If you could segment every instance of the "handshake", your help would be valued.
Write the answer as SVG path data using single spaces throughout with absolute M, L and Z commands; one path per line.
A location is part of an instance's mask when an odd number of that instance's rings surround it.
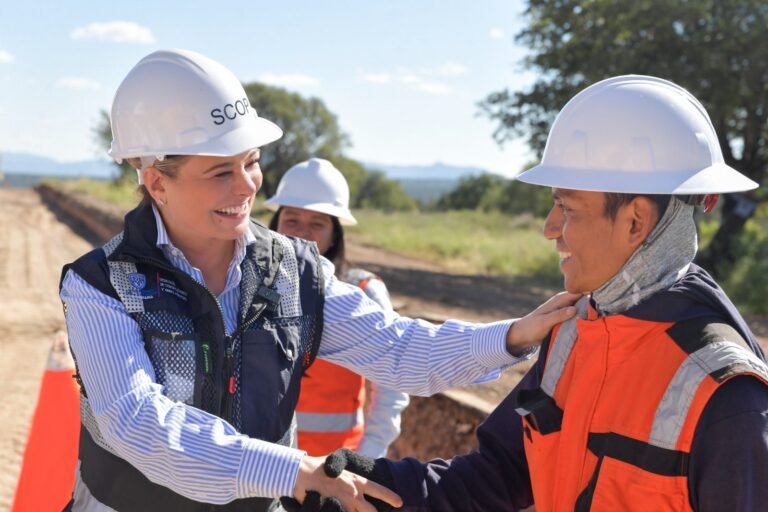
M 337 478 L 345 470 L 356 474 L 390 489 L 394 489 L 394 481 L 391 472 L 387 466 L 385 459 L 375 459 L 359 454 L 343 447 L 337 450 L 326 457 L 323 467 L 326 477 Z M 324 497 L 319 492 L 312 490 L 307 490 L 304 502 L 300 503 L 294 498 L 283 497 L 280 501 L 284 509 L 288 512 L 347 512 L 337 497 Z M 367 501 L 379 512 L 389 512 L 393 510 L 392 506 L 381 500 L 366 495 Z

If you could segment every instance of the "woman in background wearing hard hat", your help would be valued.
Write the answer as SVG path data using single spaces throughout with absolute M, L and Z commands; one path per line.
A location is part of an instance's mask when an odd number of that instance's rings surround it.
M 523 319 L 482 325 L 449 320 L 440 327 L 400 317 L 370 301 L 360 289 L 336 280 L 330 263 L 318 255 L 315 243 L 279 235 L 250 220 L 250 211 L 262 180 L 258 148 L 281 137 L 281 129 L 256 114 L 236 76 L 218 63 L 191 51 L 156 51 L 140 61 L 120 84 L 112 105 L 112 156 L 137 167 L 144 200 L 126 216 L 123 231 L 109 242 L 64 267 L 60 291 L 81 390 L 81 438 L 72 509 L 94 511 L 244 510 L 261 511 L 279 509 L 274 497 L 291 496 L 303 501 L 310 491 L 338 499 L 346 510 L 373 510 L 363 494 L 398 505 L 400 498 L 385 488 L 345 471 L 333 478 L 325 475 L 322 460 L 296 449 L 294 412 L 302 375 L 317 355 L 351 368 L 380 383 L 425 395 L 474 380 L 492 370 L 526 359 L 554 324 L 571 315 L 574 296 L 560 295 Z
M 336 364 L 319 360 L 305 374 L 297 407 L 298 447 L 313 456 L 325 455 L 341 447 L 352 449 L 370 457 L 384 457 L 390 444 L 400 433 L 401 412 L 409 403 L 408 394 L 372 385 L 369 415 L 364 419 L 363 409 L 366 399 L 365 378 Z M 268 227 L 279 233 L 317 242 L 319 252 L 334 264 L 336 278 L 359 287 L 385 310 L 392 310 L 388 291 L 380 277 L 360 268 L 347 268 L 343 225 L 356 225 L 357 221 L 349 209 L 349 187 L 343 175 L 327 160 L 314 158 L 296 165 L 287 171 L 278 185 L 276 194 L 265 202 L 264 206 L 275 212 Z

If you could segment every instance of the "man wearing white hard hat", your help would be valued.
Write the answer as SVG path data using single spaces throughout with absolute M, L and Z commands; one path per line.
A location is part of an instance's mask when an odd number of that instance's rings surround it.
M 279 510 L 279 496 L 291 496 L 303 501 L 310 490 L 332 498 L 348 509 L 370 510 L 363 493 L 398 505 L 399 497 L 387 489 L 346 471 L 334 479 L 325 474 L 321 460 L 295 448 L 295 410 L 302 374 L 318 356 L 346 366 L 376 382 L 416 394 L 426 394 L 470 382 L 498 369 L 529 358 L 552 326 L 575 313 L 572 294 L 559 295 L 523 319 L 487 324 L 448 321 L 441 327 L 401 317 L 376 305 L 357 287 L 340 282 L 333 276 L 333 265 L 318 254 L 316 244 L 276 233 L 249 219 L 254 199 L 262 181 L 258 148 L 281 137 L 281 129 L 257 115 L 237 78 L 222 65 L 193 51 L 173 50 L 150 53 L 129 72 L 116 92 L 112 109 L 112 158 L 129 161 L 139 172 L 143 200 L 126 216 L 123 231 L 103 246 L 64 267 L 60 291 L 81 390 L 81 435 L 72 511 Z
M 717 137 L 704 107 L 690 94 L 674 84 L 654 77 L 627 75 L 604 80 L 580 92 L 561 110 L 551 129 L 541 164 L 518 177 L 524 182 L 551 187 L 554 205 L 546 220 L 543 234 L 555 243 L 567 291 L 586 294 L 577 304 L 578 314 L 555 328 L 545 343 L 537 363 L 478 430 L 479 452 L 424 464 L 410 458 L 402 461 L 368 460 L 345 451 L 333 455 L 327 464 L 349 469 L 388 486 L 402 496 L 405 510 L 474 511 L 520 510 L 535 505 L 536 511 L 764 511 L 768 502 L 768 373 L 762 348 L 727 296 L 705 271 L 692 262 L 698 246 L 693 214 L 695 207 L 711 209 L 718 194 L 753 189 L 758 185 L 724 164 Z

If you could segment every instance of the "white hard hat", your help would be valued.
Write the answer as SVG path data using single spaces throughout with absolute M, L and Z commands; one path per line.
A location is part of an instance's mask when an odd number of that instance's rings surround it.
M 650 76 L 626 75 L 603 80 L 579 92 L 561 110 L 551 128 L 541 163 L 517 177 L 522 182 L 553 187 L 592 191 L 645 194 L 691 195 L 724 193 L 755 189 L 758 184 L 724 163 L 717 136 L 707 112 L 698 100 L 687 91 L 671 82 Z
M 349 210 L 349 187 L 342 173 L 330 162 L 324 159 L 313 158 L 307 161 L 294 165 L 283 176 L 278 185 L 275 195 L 264 202 L 264 206 L 269 209 L 275 211 L 284 206 L 306 209 L 337 217 L 342 225 L 356 225 L 357 221 Z
M 113 136 L 110 154 L 118 163 L 127 158 L 142 157 L 143 167 L 168 155 L 233 156 L 276 140 L 282 136 L 282 130 L 272 122 L 258 116 L 256 110 L 250 105 L 243 87 L 233 73 L 217 62 L 197 53 L 184 50 L 164 50 L 148 54 L 131 69 L 118 88 L 114 98 L 111 113 L 111 124 Z

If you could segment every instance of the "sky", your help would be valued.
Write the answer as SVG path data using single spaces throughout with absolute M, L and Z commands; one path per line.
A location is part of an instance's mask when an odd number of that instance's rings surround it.
M 512 175 L 533 158 L 522 139 L 499 146 L 493 139 L 494 123 L 479 115 L 477 103 L 490 93 L 501 89 L 524 90 L 535 77 L 521 67 L 527 50 L 515 44 L 514 37 L 524 26 L 523 0 L 261 1 L 133 0 L 129 2 L 0 0 L 0 151 L 33 153 L 65 162 L 105 157 L 93 134 L 101 110 L 109 110 L 114 92 L 124 76 L 142 57 L 158 49 L 181 48 L 197 51 L 224 64 L 243 82 L 259 81 L 323 100 L 353 144 L 345 154 L 364 162 L 397 165 L 430 165 L 434 163 L 480 167 L 499 174 Z

